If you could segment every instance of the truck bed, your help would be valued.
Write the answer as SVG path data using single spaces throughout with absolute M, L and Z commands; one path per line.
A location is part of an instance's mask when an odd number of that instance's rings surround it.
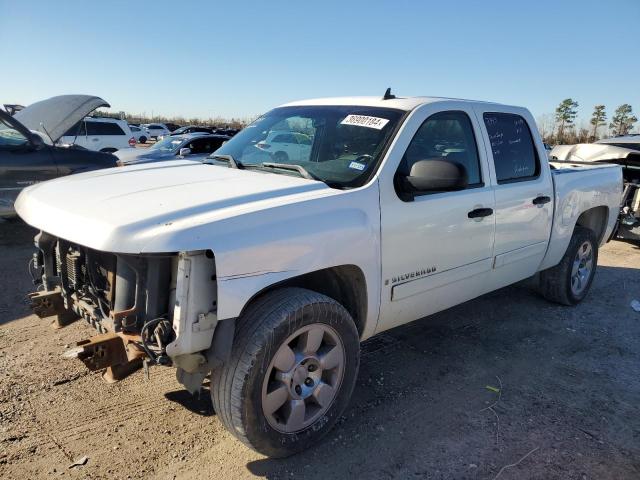
M 545 269 L 557 264 L 563 256 L 570 241 L 574 226 L 580 213 L 598 206 L 606 217 L 606 229 L 598 235 L 600 245 L 604 244 L 609 239 L 617 220 L 619 211 L 622 192 L 622 170 L 619 165 L 582 162 L 550 162 L 555 191 L 554 217 L 549 247 L 540 269 Z

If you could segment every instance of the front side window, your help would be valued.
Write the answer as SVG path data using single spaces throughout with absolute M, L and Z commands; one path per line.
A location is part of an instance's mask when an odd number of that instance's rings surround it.
M 28 144 L 28 139 L 21 133 L 16 129 L 7 121 L 0 117 L 0 148 L 10 150 L 22 147 Z
M 419 128 L 408 147 L 402 160 L 399 169 L 400 174 L 406 176 L 410 174 L 413 164 L 422 160 L 441 160 L 457 163 L 465 167 L 468 177 L 468 187 L 481 186 L 482 182 L 478 152 L 475 137 L 470 119 L 463 111 L 448 111 L 434 114 L 426 120 Z
M 380 160 L 405 111 L 395 109 L 358 106 L 291 106 L 272 110 L 241 131 L 216 151 L 214 155 L 229 155 L 246 168 L 261 170 L 269 173 L 297 176 L 301 175 L 291 165 L 302 167 L 310 176 L 336 188 L 351 188 L 363 185 L 376 171 Z M 288 169 L 273 167 L 269 163 L 288 164 Z
M 483 116 L 491 146 L 498 184 L 537 178 L 540 171 L 540 166 L 530 130 L 524 118 L 516 114 L 498 113 L 485 113 Z
M 86 121 L 82 120 L 78 122 L 67 131 L 63 136 L 68 136 L 75 137 L 86 136 Z
M 193 141 L 189 143 L 188 148 L 190 148 L 192 154 L 204 154 L 211 153 L 218 149 L 221 145 L 223 141 L 222 139 L 212 138 L 201 138 Z

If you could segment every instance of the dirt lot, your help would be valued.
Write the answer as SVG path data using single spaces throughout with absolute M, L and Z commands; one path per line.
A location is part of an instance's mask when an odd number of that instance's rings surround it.
M 359 379 L 352 403 L 335 429 L 315 449 L 285 460 L 269 460 L 245 448 L 223 429 L 212 408 L 207 389 L 199 399 L 190 397 L 175 380 L 171 369 L 153 368 L 148 382 L 140 371 L 118 384 L 107 385 L 97 373 L 87 372 L 80 362 L 59 358 L 64 346 L 93 334 L 90 328 L 79 322 L 57 332 L 29 312 L 24 296 L 31 288 L 26 271 L 32 231 L 20 222 L 0 223 L 0 267 L 2 287 L 0 294 L 0 478 L 233 478 L 421 478 L 520 479 L 640 479 L 640 314 L 630 309 L 630 301 L 640 298 L 640 249 L 632 244 L 612 242 L 601 251 L 600 266 L 591 294 L 581 306 L 570 308 L 549 304 L 523 287 L 509 287 L 443 313 L 381 335 L 365 343 Z M 86 465 L 70 468 L 71 461 L 87 456 Z M 502 385 L 501 397 L 490 389 Z M 500 469 L 527 456 L 516 466 Z

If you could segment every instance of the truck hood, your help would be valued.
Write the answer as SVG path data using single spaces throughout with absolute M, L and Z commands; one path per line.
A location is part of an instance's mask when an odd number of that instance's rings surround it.
M 160 236 L 175 236 L 198 225 L 209 224 L 255 211 L 338 192 L 320 182 L 284 175 L 244 170 L 180 160 L 101 170 L 64 177 L 34 185 L 23 190 L 15 203 L 16 211 L 30 225 L 66 240 L 99 250 L 124 253 L 143 253 L 150 242 Z M 171 241 L 163 238 L 162 245 L 173 245 Z M 175 250 L 181 250 L 177 244 Z
M 39 132 L 48 138 L 50 136 L 54 143 L 74 125 L 96 109 L 102 107 L 111 107 L 106 101 L 99 97 L 87 95 L 61 95 L 34 103 L 15 114 L 14 118 L 20 122 L 30 130 Z

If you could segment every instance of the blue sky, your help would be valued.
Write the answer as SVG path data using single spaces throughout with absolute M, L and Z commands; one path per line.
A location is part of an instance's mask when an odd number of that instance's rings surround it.
M 275 1 L 267 2 L 111 1 L 107 2 L 0 0 L 0 103 L 28 103 L 57 94 L 86 93 L 102 96 L 118 111 L 209 117 L 243 117 L 258 114 L 287 101 L 312 97 L 350 95 L 382 95 L 388 85 L 399 95 L 431 95 L 489 100 L 526 106 L 537 116 L 552 111 L 561 100 L 569 96 L 579 101 L 581 117 L 588 117 L 595 103 L 605 103 L 609 116 L 620 103 L 630 103 L 640 113 L 640 0 L 416 1 Z

